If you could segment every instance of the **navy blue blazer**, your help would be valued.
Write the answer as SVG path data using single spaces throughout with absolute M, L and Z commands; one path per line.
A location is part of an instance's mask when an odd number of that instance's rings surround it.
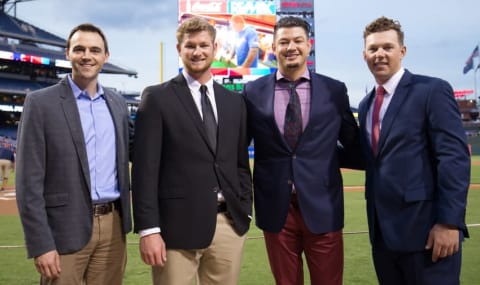
M 362 146 L 366 159 L 366 188 L 367 210 L 371 241 L 373 244 L 376 230 L 380 230 L 385 244 L 389 249 L 399 251 L 419 251 L 424 249 L 430 230 L 435 223 L 454 225 L 463 231 L 464 235 L 469 236 L 464 221 L 465 216 L 466 198 L 470 180 L 470 161 L 465 134 L 461 122 L 460 114 L 450 85 L 441 79 L 412 74 L 406 70 L 397 87 L 383 120 L 379 140 L 377 157 L 373 156 L 370 140 L 366 131 L 366 115 L 374 97 L 373 91 L 362 100 L 359 106 L 359 120 Z
M 342 229 L 344 220 L 343 187 L 337 141 L 341 142 L 345 149 L 351 149 L 358 145 L 359 133 L 357 125 L 350 108 L 346 87 L 344 83 L 316 73 L 311 73 L 311 103 L 308 123 L 294 151 L 290 149 L 276 123 L 274 116 L 274 99 L 275 73 L 245 84 L 244 93 L 247 103 L 249 136 L 253 138 L 255 149 L 254 174 L 254 201 L 257 226 L 263 230 L 275 233 L 280 231 L 284 226 L 288 212 L 292 189 L 292 181 L 295 182 L 299 205 L 305 222 L 310 231 L 317 234 L 335 231 Z

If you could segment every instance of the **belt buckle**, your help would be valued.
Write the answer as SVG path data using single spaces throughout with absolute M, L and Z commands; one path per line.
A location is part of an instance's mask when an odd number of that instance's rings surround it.
M 99 216 L 107 214 L 113 211 L 114 207 L 114 203 L 112 202 L 108 202 L 110 203 L 97 204 L 93 206 L 93 210 L 94 216 Z

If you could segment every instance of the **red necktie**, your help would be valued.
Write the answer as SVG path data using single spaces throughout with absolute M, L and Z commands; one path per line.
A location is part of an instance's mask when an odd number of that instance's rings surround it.
M 385 90 L 382 85 L 378 86 L 376 90 L 376 94 L 374 102 L 372 117 L 372 129 L 371 131 L 372 149 L 375 156 L 377 153 L 377 146 L 379 138 L 380 132 L 380 110 L 383 102 L 385 91 Z

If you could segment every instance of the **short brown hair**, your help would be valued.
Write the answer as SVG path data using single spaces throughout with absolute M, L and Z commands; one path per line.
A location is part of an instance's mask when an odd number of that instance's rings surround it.
M 105 52 L 109 54 L 108 44 L 105 36 L 101 29 L 94 25 L 89 23 L 83 23 L 73 28 L 70 33 L 66 44 L 66 49 L 69 50 L 70 46 L 70 41 L 73 35 L 78 31 L 89 32 L 93 32 L 99 34 L 102 39 L 104 43 Z
M 281 17 L 277 22 L 274 27 L 274 37 L 276 37 L 277 32 L 280 28 L 284 28 L 301 27 L 305 32 L 307 36 L 307 38 L 309 38 L 310 28 L 310 24 L 303 19 L 299 17 L 291 16 Z
M 205 19 L 201 17 L 193 17 L 184 21 L 177 29 L 176 33 L 177 43 L 180 44 L 184 38 L 185 34 L 190 34 L 197 33 L 203 31 L 207 31 L 210 35 L 212 37 L 212 41 L 215 42 L 216 35 L 216 31 L 214 27 Z
M 401 28 L 399 21 L 393 20 L 383 16 L 375 20 L 368 25 L 366 27 L 364 31 L 363 36 L 363 37 L 365 41 L 366 37 L 373 33 L 382 32 L 390 30 L 394 30 L 397 34 L 398 36 L 399 42 L 403 47 L 404 43 L 404 33 Z

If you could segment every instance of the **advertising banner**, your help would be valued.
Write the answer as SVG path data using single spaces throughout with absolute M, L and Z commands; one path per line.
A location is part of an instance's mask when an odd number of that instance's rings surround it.
M 289 15 L 303 17 L 311 26 L 312 51 L 308 59 L 308 67 L 314 71 L 314 58 L 313 37 L 314 33 L 313 8 L 313 0 L 294 1 L 274 0 L 179 0 L 179 24 L 190 17 L 197 16 L 206 18 L 217 30 L 217 51 L 215 60 L 212 65 L 212 71 L 216 79 L 228 88 L 239 92 L 245 82 L 276 71 L 277 61 L 272 50 L 273 36 L 273 28 L 278 17 Z M 179 66 L 181 71 L 183 65 L 179 59 Z

